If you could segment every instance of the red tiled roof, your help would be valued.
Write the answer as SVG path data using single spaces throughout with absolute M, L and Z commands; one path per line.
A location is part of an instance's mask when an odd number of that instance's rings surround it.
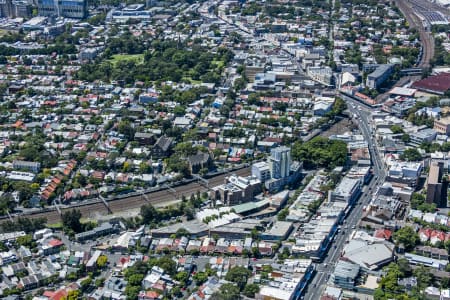
M 43 296 L 47 297 L 48 298 L 52 297 L 55 293 L 54 291 L 44 291 Z
M 53 239 L 49 241 L 49 245 L 53 247 L 55 247 L 63 245 L 63 244 L 60 240 L 54 239 Z
M 384 229 L 378 229 L 374 234 L 374 236 L 378 238 L 382 238 L 388 240 L 391 238 L 392 232 L 390 230 Z
M 64 289 L 62 289 L 58 291 L 53 294 L 50 298 L 50 300 L 61 300 L 66 298 L 68 294 L 68 292 Z

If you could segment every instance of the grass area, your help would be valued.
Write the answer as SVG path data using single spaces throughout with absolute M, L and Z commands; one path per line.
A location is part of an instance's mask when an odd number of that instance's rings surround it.
M 85 217 L 81 217 L 83 218 L 80 218 L 80 223 L 82 224 L 86 224 L 91 222 L 96 223 L 98 222 L 94 219 Z
M 224 61 L 218 60 L 214 60 L 213 59 L 212 64 L 215 64 L 218 68 L 219 66 L 219 68 L 224 66 Z
M 181 78 L 183 79 L 182 80 L 188 81 L 192 84 L 200 84 L 203 82 L 199 80 L 195 80 L 190 77 L 186 76 Z
M 121 61 L 130 61 L 132 60 L 139 64 L 143 63 L 144 59 L 144 54 L 115 54 L 117 55 L 113 55 L 111 59 L 109 61 L 114 65 Z
M 47 224 L 47 227 L 51 229 L 57 230 L 58 229 L 62 229 L 63 225 L 62 222 L 58 222 L 58 223 L 51 224 Z

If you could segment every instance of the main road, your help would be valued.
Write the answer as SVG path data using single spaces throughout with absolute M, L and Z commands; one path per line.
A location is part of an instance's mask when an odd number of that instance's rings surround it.
M 322 263 L 316 265 L 316 274 L 309 285 L 306 293 L 303 299 L 312 300 L 319 299 L 325 287 L 325 285 L 333 271 L 334 267 L 338 260 L 345 244 L 348 239 L 350 234 L 361 218 L 363 213 L 363 207 L 369 203 L 373 192 L 375 192 L 377 188 L 383 184 L 386 174 L 382 159 L 378 150 L 376 142 L 372 137 L 372 131 L 370 127 L 370 109 L 362 107 L 358 107 L 359 103 L 355 101 L 347 101 L 348 108 L 352 115 L 357 116 L 358 125 L 361 132 L 368 144 L 373 166 L 373 178 L 363 192 L 358 202 L 348 216 L 345 221 L 346 226 L 337 233 L 334 241 L 330 246 L 330 248 Z

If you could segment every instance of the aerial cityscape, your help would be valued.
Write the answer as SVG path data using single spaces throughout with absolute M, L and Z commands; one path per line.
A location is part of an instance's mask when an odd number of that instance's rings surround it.
M 93 0 L 0 0 L 0 298 L 11 300 L 159 300 L 168 299 L 209 300 L 327 300 L 450 299 L 450 0 Z

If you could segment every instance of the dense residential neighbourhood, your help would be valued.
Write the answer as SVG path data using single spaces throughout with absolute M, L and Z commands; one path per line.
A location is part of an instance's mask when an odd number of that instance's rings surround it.
M 197 0 L 95 1 L 79 0 L 3 0 L 0 7 L 0 299 L 64 300 L 181 299 L 199 300 L 396 299 L 450 299 L 450 2 L 446 0 L 315 0 Z

